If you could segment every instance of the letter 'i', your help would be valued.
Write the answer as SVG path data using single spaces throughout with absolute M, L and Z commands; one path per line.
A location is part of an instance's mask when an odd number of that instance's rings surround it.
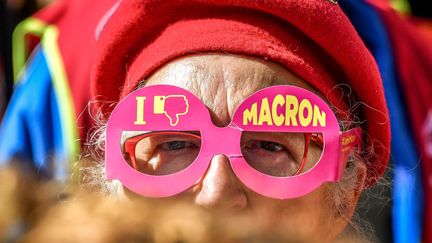
M 136 125 L 145 125 L 146 123 L 144 120 L 144 104 L 146 97 L 142 96 L 137 96 L 136 99 L 137 108 L 136 117 L 136 121 L 133 123 Z

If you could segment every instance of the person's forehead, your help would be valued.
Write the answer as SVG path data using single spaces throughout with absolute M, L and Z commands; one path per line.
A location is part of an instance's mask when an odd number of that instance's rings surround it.
M 283 67 L 276 63 L 252 57 L 240 56 L 224 54 L 203 54 L 201 55 L 189 56 L 174 60 L 158 70 L 146 81 L 145 85 L 164 84 L 175 85 L 190 91 L 203 101 L 212 114 L 213 121 L 222 125 L 227 125 L 235 110 L 244 99 L 253 93 L 263 88 L 275 85 L 286 84 L 297 86 L 312 90 L 308 84 Z

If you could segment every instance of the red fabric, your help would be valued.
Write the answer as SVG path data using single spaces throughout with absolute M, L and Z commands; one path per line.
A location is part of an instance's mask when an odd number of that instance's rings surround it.
M 135 88 L 138 82 L 146 78 L 160 66 L 178 57 L 198 52 L 224 52 L 262 57 L 280 63 L 323 93 L 334 106 L 346 111 L 346 106 L 341 96 L 340 89 L 332 89 L 337 84 L 343 82 L 349 83 L 360 100 L 368 105 L 363 107 L 363 113 L 367 121 L 368 142 L 374 145 L 374 157 L 369 167 L 373 166 L 377 174 L 368 169 L 368 183 L 373 183 L 384 170 L 388 160 L 390 136 L 389 121 L 380 76 L 373 58 L 366 48 L 351 24 L 338 5 L 322 0 L 293 0 L 287 1 L 269 0 L 265 1 L 203 0 L 165 1 L 161 0 L 124 0 L 103 31 L 95 65 L 92 74 L 92 91 L 94 96 L 103 97 L 108 101 L 117 101 Z
M 47 23 L 55 25 L 59 31 L 58 43 L 63 61 L 65 67 L 76 114 L 80 138 L 85 141 L 93 120 L 87 111 L 87 106 L 91 98 L 89 85 L 90 81 L 90 69 L 96 47 L 96 29 L 101 19 L 107 12 L 118 0 L 60 0 L 45 8 L 33 16 Z
M 410 120 L 413 127 L 415 139 L 421 152 L 421 163 L 423 168 L 424 188 L 426 203 L 425 202 L 424 238 L 424 242 L 432 242 L 432 160 L 431 153 L 426 151 L 427 143 L 424 133 L 425 129 L 428 124 L 427 119 L 428 112 L 432 111 L 432 28 L 428 27 L 428 24 L 418 19 L 404 19 L 390 8 L 378 7 L 378 10 L 387 28 L 393 47 L 394 57 L 402 88 L 407 106 L 407 110 L 410 116 Z

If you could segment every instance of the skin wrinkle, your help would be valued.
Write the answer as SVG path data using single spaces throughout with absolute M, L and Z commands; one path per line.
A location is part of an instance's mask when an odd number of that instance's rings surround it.
M 288 200 L 276 200 L 262 196 L 251 191 L 238 180 L 230 167 L 229 162 L 225 156 L 215 156 L 211 162 L 207 174 L 198 185 L 185 194 L 194 197 L 197 204 L 217 212 L 221 208 L 227 207 L 232 212 L 254 212 L 257 221 L 271 228 L 277 225 L 282 226 L 284 232 L 290 234 L 299 241 L 306 240 L 310 241 L 317 240 L 321 242 L 333 239 L 342 232 L 351 220 L 359 194 L 363 189 L 364 177 L 366 168 L 359 158 L 353 160 L 352 169 L 346 169 L 342 183 L 326 183 L 311 193 L 302 197 Z M 212 113 L 212 121 L 217 125 L 227 125 L 230 121 L 236 107 L 248 96 L 257 90 L 273 85 L 288 83 L 314 91 L 312 87 L 292 74 L 280 65 L 255 58 L 231 55 L 205 54 L 177 59 L 167 64 L 158 70 L 139 86 L 159 84 L 172 84 L 187 89 L 199 97 Z

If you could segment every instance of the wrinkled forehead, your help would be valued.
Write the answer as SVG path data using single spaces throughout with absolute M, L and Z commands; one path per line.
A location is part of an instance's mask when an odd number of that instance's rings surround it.
M 279 64 L 252 57 L 221 54 L 202 54 L 182 58 L 174 60 L 162 67 L 147 79 L 144 85 L 167 84 L 174 85 L 188 90 L 198 97 L 207 106 L 210 111 L 213 122 L 218 126 L 224 126 L 228 125 L 236 109 L 244 99 L 258 90 L 269 86 L 285 84 L 298 86 L 309 90 L 313 90 L 308 84 L 280 65 Z

